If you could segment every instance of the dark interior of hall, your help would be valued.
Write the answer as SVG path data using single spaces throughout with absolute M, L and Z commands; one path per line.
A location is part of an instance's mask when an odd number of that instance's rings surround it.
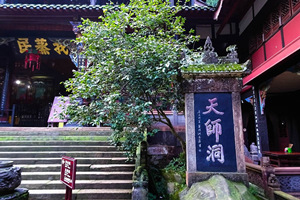
M 0 66 L 0 73 L 1 87 L 5 86 L 5 77 L 7 69 L 9 73 L 9 78 L 7 90 L 7 96 L 1 98 L 9 100 L 5 102 L 2 102 L 4 110 L 8 111 L 1 114 L 1 121 L 7 121 L 11 122 L 12 108 L 14 108 L 14 126 L 37 126 L 46 127 L 49 114 L 54 97 L 67 94 L 64 87 L 61 83 L 71 77 L 72 77 L 72 71 L 75 67 L 69 56 L 40 55 L 40 69 L 36 69 L 36 64 L 32 63 L 31 69 L 27 63 L 27 69 L 25 69 L 25 54 L 16 54 L 13 48 L 10 46 L 1 45 L 0 52 L 3 59 L 8 61 L 2 62 L 2 66 Z

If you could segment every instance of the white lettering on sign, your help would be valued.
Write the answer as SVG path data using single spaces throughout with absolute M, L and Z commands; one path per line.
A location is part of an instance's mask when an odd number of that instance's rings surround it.
M 212 145 L 208 145 L 207 149 L 206 153 L 207 151 L 208 156 L 206 157 L 206 161 L 211 162 L 215 162 L 215 160 L 216 160 L 222 164 L 225 162 L 224 152 L 223 149 L 223 145 L 221 144 L 216 144 Z M 213 133 L 215 136 L 215 142 L 218 143 L 220 142 L 220 137 L 222 134 L 222 130 L 221 119 L 217 118 L 219 119 L 214 120 L 208 119 L 204 124 L 206 128 L 206 134 L 209 138 Z M 211 98 L 213 99 L 208 99 L 210 105 L 205 107 L 207 111 L 206 111 L 202 113 L 203 115 L 216 113 L 214 114 L 218 115 L 224 115 L 224 112 L 219 111 L 214 107 L 218 107 L 217 98 Z M 213 112 L 213 113 L 210 112 L 214 111 Z
M 201 114 L 200 109 L 197 113 L 198 126 L 197 129 L 198 143 L 198 148 L 199 146 L 198 151 L 201 152 Z
M 215 162 L 215 159 L 221 163 L 223 164 L 225 161 L 224 155 L 223 148 L 222 144 L 216 144 L 218 145 L 213 145 L 211 148 L 210 144 L 208 147 L 207 154 L 209 154 L 206 158 L 207 161 L 210 161 Z
M 70 169 L 71 167 L 71 162 L 67 161 L 65 161 L 65 168 Z
M 205 123 L 207 136 L 210 136 L 211 134 L 215 134 L 216 139 L 216 143 L 219 143 L 219 136 L 222 135 L 222 127 L 220 123 L 218 122 L 221 122 L 221 119 L 219 119 L 212 121 L 209 119 L 207 119 L 209 120 Z
M 70 177 L 70 169 L 65 169 L 65 174 L 64 172 L 65 176 Z
M 72 181 L 70 178 L 65 176 L 64 179 L 65 182 L 67 183 L 71 183 Z
M 209 99 L 207 100 L 211 103 L 210 104 L 209 106 L 206 106 L 207 111 L 202 113 L 205 115 L 208 114 L 212 111 L 216 114 L 219 115 L 223 115 L 224 113 L 225 112 L 221 112 L 215 109 L 216 106 L 218 106 L 218 103 L 213 103 L 217 101 L 217 98 L 212 98 L 214 99 Z
M 65 168 L 63 176 L 63 180 L 67 183 L 71 183 L 72 182 L 71 175 L 71 162 L 66 160 L 62 160 L 62 164 L 63 164 Z

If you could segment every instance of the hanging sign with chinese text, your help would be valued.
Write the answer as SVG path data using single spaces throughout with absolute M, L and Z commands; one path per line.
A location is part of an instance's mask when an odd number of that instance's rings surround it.
M 196 156 L 197 171 L 216 172 L 236 172 L 237 170 L 235 146 L 232 101 L 231 93 L 196 93 L 194 96 L 195 122 Z
M 76 159 L 64 156 L 62 157 L 61 168 L 61 172 L 60 181 L 66 185 L 68 187 L 72 189 L 75 189 L 76 171 L 76 166 L 77 162 Z
M 69 55 L 69 49 L 65 46 L 57 42 L 53 42 L 46 38 L 38 37 L 40 38 L 16 38 L 17 44 L 18 53 L 23 54 L 24 54 L 31 49 L 34 49 L 39 52 L 40 55 L 53 55 L 51 54 L 60 55 Z

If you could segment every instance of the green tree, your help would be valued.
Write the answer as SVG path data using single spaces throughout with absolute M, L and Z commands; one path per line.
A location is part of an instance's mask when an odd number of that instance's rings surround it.
M 185 153 L 185 141 L 178 135 L 171 122 L 163 111 L 168 107 L 181 111 L 184 106 L 184 95 L 182 89 L 183 79 L 181 73 L 181 67 L 186 64 L 183 52 L 187 51 L 187 46 L 198 38 L 186 33 L 183 27 L 185 19 L 176 15 L 181 8 L 180 6 L 170 7 L 168 1 L 162 0 L 131 0 L 129 4 L 120 6 L 108 5 L 103 9 L 103 16 L 99 16 L 100 22 L 93 22 L 88 19 L 84 20 L 81 28 L 83 36 L 77 39 L 77 43 L 83 44 L 83 54 L 93 63 L 84 70 L 74 71 L 74 77 L 65 82 L 66 89 L 71 93 L 72 105 L 68 107 L 67 113 L 73 121 L 83 124 L 97 125 L 101 123 L 108 122 L 113 130 L 112 141 L 128 153 L 129 157 L 134 155 L 135 149 L 139 142 L 144 139 L 144 132 L 146 128 L 149 134 L 156 132 L 150 129 L 152 123 L 159 122 L 168 125 L 172 133 L 180 142 Z M 79 104 L 75 99 L 84 98 L 88 103 Z

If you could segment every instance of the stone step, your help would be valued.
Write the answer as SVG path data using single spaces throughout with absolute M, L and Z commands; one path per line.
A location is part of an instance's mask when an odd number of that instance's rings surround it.
M 61 158 L 17 158 L 13 158 L 8 157 L 4 158 L 0 158 L 0 160 L 6 161 L 10 160 L 14 161 L 15 166 L 16 165 L 21 164 L 60 164 L 61 162 Z M 81 157 L 77 157 L 77 164 L 123 164 L 126 162 L 127 158 L 125 157 L 120 157 L 108 158 L 110 157 L 105 158 L 101 158 Z M 127 163 L 131 163 L 133 162 L 129 162 Z
M 67 146 L 71 145 L 72 146 L 76 145 L 95 146 L 108 146 L 110 145 L 109 141 L 54 141 L 48 140 L 50 141 L 0 141 L 1 146 L 41 146 Z
M 1 128 L 0 130 L 0 136 L 12 137 L 21 136 L 25 136 L 32 137 L 30 136 L 48 137 L 67 136 L 110 136 L 112 133 L 113 132 L 109 130 L 105 131 L 89 131 L 91 132 L 83 131 L 75 131 L 77 130 L 71 131 L 50 131 L 45 132 L 33 131 L 35 132 L 29 131 L 24 131 L 20 132 L 16 131 L 1 131 Z
M 114 172 L 107 172 L 91 171 L 85 172 L 81 171 L 77 171 L 76 174 L 76 180 L 102 180 L 100 179 L 107 180 L 121 180 L 119 179 L 126 180 L 131 180 L 132 178 L 133 172 L 121 172 L 118 171 Z M 25 180 L 60 180 L 60 172 L 22 172 L 22 179 Z
M 55 127 L 51 128 L 39 127 L 1 127 L 0 130 L 0 135 L 3 134 L 11 134 L 18 135 L 18 134 L 22 135 L 26 134 L 39 135 L 46 135 L 48 134 L 53 135 L 58 134 L 64 135 L 75 134 L 94 135 L 94 134 L 99 135 L 107 135 L 111 134 L 112 131 L 110 127 L 71 127 L 59 128 Z
M 77 164 L 76 168 L 78 172 L 79 171 L 134 171 L 135 165 L 133 164 Z M 61 169 L 61 164 L 40 164 L 36 165 L 13 165 L 19 167 L 22 169 L 22 172 L 28 172 L 32 171 L 36 172 L 47 171 L 60 171 Z
M 76 189 L 72 191 L 72 199 L 76 199 L 85 200 L 83 199 L 90 200 L 105 199 L 109 200 L 118 199 L 131 199 L 131 189 L 92 189 L 76 190 Z M 30 196 L 30 200 L 49 200 L 51 199 L 56 200 L 65 199 L 65 190 L 30 190 L 29 192 Z
M 108 139 L 111 133 L 110 128 L 95 129 L 91 128 L 83 128 L 78 131 L 74 129 L 44 128 L 22 128 L 5 129 L 0 128 L 0 160 L 13 160 L 15 166 L 21 167 L 22 171 L 22 182 L 20 187 L 24 187 L 29 189 L 30 195 L 29 199 L 34 200 L 65 199 L 65 194 L 66 186 L 60 182 L 61 156 L 69 156 L 77 159 L 76 188 L 73 192 L 73 199 L 78 199 L 82 200 L 86 199 L 91 200 L 103 199 L 110 200 L 127 200 L 131 199 L 132 178 L 133 172 L 135 166 L 132 162 L 128 162 L 124 152 L 120 151 L 115 147 L 111 146 Z
M 31 152 L 33 151 L 12 152 L 14 151 L 6 152 L 1 152 L 0 150 L 0 158 L 8 157 L 13 158 L 20 158 L 18 157 L 24 158 L 28 157 L 35 158 L 40 158 L 49 157 L 47 158 L 67 156 L 75 158 L 80 157 L 123 157 L 125 152 L 117 151 L 37 151 Z
M 131 189 L 132 187 L 132 180 L 76 180 L 75 185 L 76 189 Z M 53 189 L 65 189 L 66 186 L 63 184 L 58 180 L 23 180 L 20 186 L 26 188 L 30 190 Z
M 3 151 L 21 152 L 30 151 L 68 151 L 72 150 L 73 151 L 83 151 L 81 150 L 88 151 L 117 151 L 117 148 L 113 146 L 88 146 L 84 145 L 78 146 L 74 145 L 66 146 L 43 146 L 39 145 L 41 146 L 0 146 L 0 152 Z
M 108 141 L 108 136 L 84 136 L 86 135 L 80 136 L 74 136 L 70 135 L 64 136 L 42 136 L 44 137 L 38 136 L 32 136 L 28 135 L 16 136 L 4 135 L 0 135 L 0 141 L 41 141 Z

